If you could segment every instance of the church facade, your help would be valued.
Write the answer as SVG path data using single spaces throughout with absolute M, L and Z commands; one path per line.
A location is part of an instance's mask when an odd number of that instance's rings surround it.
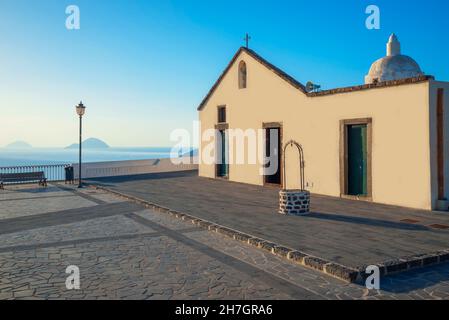
M 413 59 L 401 54 L 401 48 L 396 36 L 392 35 L 387 45 L 387 56 L 374 63 L 365 79 L 365 85 L 318 91 L 305 86 L 288 75 L 248 48 L 241 47 L 198 108 L 202 134 L 211 129 L 217 133 L 212 140 L 215 145 L 213 163 L 199 160 L 199 176 L 257 185 L 275 186 L 291 189 L 305 188 L 311 193 L 428 210 L 449 210 L 449 92 L 449 82 L 436 81 L 433 76 L 426 76 Z M 250 155 L 246 156 L 243 162 L 232 159 L 242 150 L 242 145 L 234 143 L 228 133 L 234 130 L 263 132 L 257 137 L 264 140 L 258 144 L 256 162 L 249 161 Z M 292 140 L 302 145 L 305 161 L 303 186 L 301 182 L 297 150 L 288 147 L 283 153 L 284 145 Z M 200 158 L 210 151 L 207 146 L 212 142 L 201 139 Z M 279 164 L 274 172 L 267 172 L 267 157 Z M 244 150 L 253 150 L 249 137 L 242 142 Z

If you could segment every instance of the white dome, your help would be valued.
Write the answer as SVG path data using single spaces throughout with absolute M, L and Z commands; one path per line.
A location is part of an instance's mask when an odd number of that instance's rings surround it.
M 401 55 L 400 48 L 400 44 L 395 35 L 393 34 L 390 38 L 387 47 L 387 56 L 378 60 L 372 64 L 368 74 L 365 78 L 365 83 L 368 84 L 379 82 L 409 78 L 418 77 L 424 75 L 416 61 L 410 57 L 405 55 Z

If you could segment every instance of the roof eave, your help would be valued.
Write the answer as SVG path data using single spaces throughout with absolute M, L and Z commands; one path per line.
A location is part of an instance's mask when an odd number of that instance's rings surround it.
M 210 98 L 223 79 L 238 57 L 242 52 L 245 52 L 257 61 L 286 81 L 294 87 L 302 92 L 306 94 L 305 86 L 295 79 L 263 58 L 251 49 L 244 47 L 240 47 L 239 49 L 218 79 L 212 87 L 197 109 L 199 111 L 201 111 L 207 103 Z
M 273 72 L 294 87 L 310 98 L 336 94 L 353 92 L 372 89 L 389 87 L 423 82 L 436 79 L 433 76 L 427 75 L 411 78 L 381 82 L 374 84 L 368 84 L 346 87 L 338 88 L 315 92 L 307 92 L 305 86 L 301 83 L 263 58 L 251 49 L 244 47 L 240 47 L 225 69 L 210 90 L 197 109 L 199 112 L 203 109 L 230 69 L 238 57 L 242 52 L 246 52 L 257 61 Z

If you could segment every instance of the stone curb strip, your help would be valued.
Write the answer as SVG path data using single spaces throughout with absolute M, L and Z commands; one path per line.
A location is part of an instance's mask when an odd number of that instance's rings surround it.
M 366 266 L 354 268 L 349 267 L 321 258 L 310 255 L 245 233 L 202 219 L 167 208 L 154 203 L 107 188 L 96 185 L 89 185 L 90 187 L 107 192 L 136 203 L 159 212 L 166 213 L 173 217 L 189 222 L 201 228 L 218 233 L 233 239 L 250 245 L 306 267 L 316 270 L 349 283 L 364 283 L 366 279 L 370 274 L 365 274 Z M 434 253 L 411 256 L 383 262 L 372 265 L 379 266 L 381 276 L 394 274 L 441 263 L 449 261 L 449 249 Z

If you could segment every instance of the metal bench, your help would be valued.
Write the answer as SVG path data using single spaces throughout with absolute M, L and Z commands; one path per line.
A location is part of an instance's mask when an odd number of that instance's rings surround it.
M 4 184 L 12 184 L 26 182 L 38 182 L 40 186 L 42 186 L 46 187 L 47 185 L 47 178 L 45 178 L 45 175 L 43 171 L 39 172 L 34 172 L 14 173 L 0 174 L 0 189 L 4 189 Z

